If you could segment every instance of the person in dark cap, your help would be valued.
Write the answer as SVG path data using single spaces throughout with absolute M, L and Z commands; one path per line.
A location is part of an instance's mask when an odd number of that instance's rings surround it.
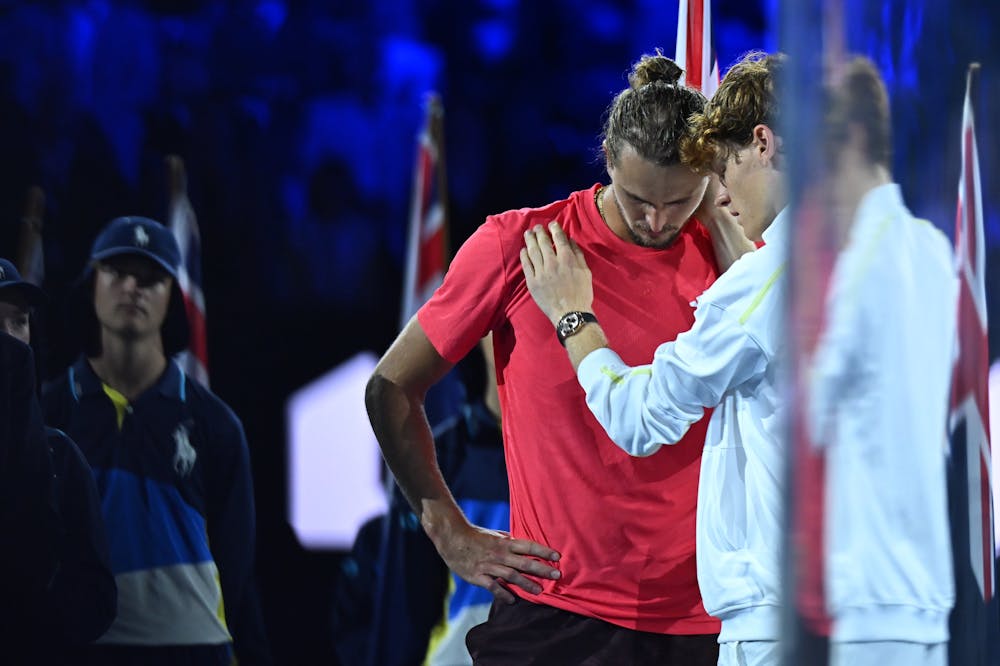
M 0 258 L 0 331 L 19 339 L 29 345 L 30 335 L 30 314 L 32 309 L 44 304 L 46 299 L 41 289 L 35 285 L 23 280 L 14 264 L 8 260 Z
M 35 391 L 35 373 L 31 347 L 31 310 L 44 304 L 45 294 L 36 286 L 22 279 L 12 262 L 0 258 L 0 333 L 6 389 L 4 395 L 16 404 L 7 404 L 5 426 L 13 426 L 13 431 L 5 435 L 5 487 L 3 534 L 12 541 L 0 549 L 8 560 L 24 559 L 27 566 L 4 566 L 3 571 L 17 570 L 20 588 L 6 590 L 3 622 L 5 651 L 11 663 L 52 664 L 73 663 L 73 653 L 105 632 L 116 614 L 116 587 L 109 563 L 108 542 L 95 484 L 86 460 L 72 440 L 58 429 L 42 427 L 41 413 Z
M 187 377 L 171 357 L 187 345 L 187 321 L 177 280 L 181 254 L 171 232 L 153 219 L 124 216 L 111 221 L 95 239 L 87 265 L 74 290 L 75 314 L 84 354 L 44 392 L 43 405 L 50 424 L 61 427 L 77 441 L 93 469 L 109 531 L 111 562 L 118 587 L 118 614 L 114 623 L 90 650 L 90 664 L 229 665 L 235 656 L 242 665 L 270 663 L 253 576 L 255 525 L 253 491 L 248 450 L 241 422 L 226 404 L 205 387 Z

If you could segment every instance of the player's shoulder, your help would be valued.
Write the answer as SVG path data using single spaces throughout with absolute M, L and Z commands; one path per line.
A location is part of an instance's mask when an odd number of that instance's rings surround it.
M 914 217 L 912 220 L 916 228 L 918 233 L 922 235 L 927 248 L 928 253 L 943 261 L 950 263 L 953 252 L 953 246 L 951 241 L 945 233 L 928 220 Z
M 545 225 L 554 220 L 559 221 L 564 224 L 575 219 L 575 215 L 569 214 L 575 212 L 582 203 L 593 197 L 594 189 L 575 191 L 565 198 L 548 203 L 540 206 L 511 209 L 503 212 L 488 216 L 485 224 L 494 228 L 503 239 L 516 238 L 519 243 L 523 242 L 522 236 L 524 232 L 538 224 Z

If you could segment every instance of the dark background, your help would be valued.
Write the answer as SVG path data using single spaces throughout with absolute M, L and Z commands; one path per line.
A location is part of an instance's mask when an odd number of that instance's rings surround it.
M 25 191 L 36 184 L 46 191 L 46 287 L 58 304 L 84 263 L 92 237 L 111 217 L 139 213 L 163 220 L 167 201 L 163 156 L 176 152 L 187 161 L 190 196 L 201 226 L 212 388 L 244 419 L 255 468 L 258 515 L 258 567 L 265 613 L 278 664 L 334 663 L 327 622 L 340 554 L 307 552 L 299 546 L 286 521 L 284 402 L 289 393 L 361 350 L 384 351 L 397 331 L 404 247 L 415 145 L 424 94 L 435 89 L 443 96 L 454 248 L 491 212 L 548 202 L 605 177 L 597 151 L 603 111 L 638 56 L 658 46 L 673 55 L 677 9 L 674 0 L 487 0 L 251 1 L 196 0 L 0 2 L 0 256 L 13 257 Z M 894 105 L 896 175 L 913 210 L 953 234 L 959 166 L 959 131 L 966 62 L 978 58 L 984 65 L 977 107 L 987 233 L 994 255 L 1000 242 L 1000 170 L 994 121 L 1000 108 L 1000 62 L 995 49 L 1000 10 L 981 0 L 848 1 L 848 46 L 873 57 L 886 75 Z M 781 8 L 776 0 L 714 0 L 715 40 L 722 69 L 748 49 L 777 49 Z M 43 324 L 45 374 L 59 372 L 71 358 L 65 332 L 52 314 Z

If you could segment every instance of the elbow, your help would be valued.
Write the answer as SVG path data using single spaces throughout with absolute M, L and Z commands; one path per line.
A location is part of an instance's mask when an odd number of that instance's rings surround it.
M 410 401 L 404 388 L 381 372 L 377 367 L 365 386 L 365 404 L 370 423 L 375 434 L 380 443 L 384 442 L 392 431 L 398 426 L 402 416 L 411 410 Z
M 52 610 L 52 618 L 62 639 L 71 645 L 85 645 L 97 640 L 109 629 L 118 614 L 117 587 L 113 575 L 108 570 L 72 568 L 66 577 L 73 578 L 60 592 L 54 600 L 55 606 Z
M 80 637 L 80 643 L 87 643 L 95 641 L 109 629 L 116 617 L 118 609 L 117 598 L 117 588 L 112 577 L 109 584 L 95 602 L 96 606 L 93 613 L 89 617 L 89 624 L 86 620 L 82 625 L 85 634 Z
M 367 413 L 373 426 L 380 422 L 399 400 L 407 400 L 406 393 L 403 386 L 388 377 L 377 366 L 366 385 L 364 398 Z
M 664 443 L 655 441 L 650 438 L 648 433 L 644 433 L 632 431 L 609 431 L 607 433 L 612 442 L 619 448 L 632 457 L 644 458 L 652 455 L 658 451 Z
M 671 446 L 678 443 L 686 433 L 687 427 L 683 431 L 675 432 L 672 428 L 668 431 L 661 429 L 655 432 L 644 431 L 640 432 L 622 433 L 620 437 L 613 437 L 614 442 L 632 457 L 649 457 L 656 453 L 664 446 Z
M 660 442 L 641 441 L 643 442 L 633 441 L 626 450 L 627 450 L 630 456 L 642 458 L 651 456 L 657 452 L 664 444 Z
M 374 424 L 382 410 L 386 400 L 386 396 L 392 383 L 376 369 L 369 379 L 366 385 L 364 397 L 366 409 L 370 421 Z

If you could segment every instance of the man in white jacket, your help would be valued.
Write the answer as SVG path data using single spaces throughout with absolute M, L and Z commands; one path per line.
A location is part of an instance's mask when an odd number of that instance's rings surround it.
M 664 444 L 676 443 L 706 409 L 714 407 L 702 457 L 696 531 L 698 578 L 706 609 L 722 621 L 719 665 L 765 665 L 779 662 L 780 600 L 779 548 L 782 523 L 785 441 L 780 384 L 784 331 L 783 311 L 787 281 L 785 247 L 788 230 L 781 139 L 775 132 L 778 110 L 774 83 L 784 58 L 755 53 L 733 66 L 703 113 L 692 121 L 693 138 L 685 148 L 685 157 L 695 167 L 715 169 L 729 193 L 730 207 L 750 240 L 766 242 L 760 250 L 743 255 L 698 299 L 693 328 L 657 348 L 652 365 L 631 368 L 610 347 L 626 346 L 627 340 L 608 340 L 592 314 L 591 276 L 582 255 L 556 223 L 527 231 L 521 259 L 530 293 L 560 333 L 592 411 L 615 443 L 634 456 L 651 456 Z
M 949 388 L 955 337 L 958 290 L 950 244 L 940 231 L 909 213 L 890 174 L 891 140 L 888 96 L 872 62 L 859 58 L 847 63 L 827 100 L 827 143 L 833 166 L 828 189 L 846 241 L 836 260 L 826 307 L 826 325 L 816 351 L 810 379 L 809 420 L 813 442 L 826 448 L 826 602 L 832 621 L 831 666 L 944 666 L 947 662 L 948 621 L 955 600 L 946 488 L 946 443 Z

